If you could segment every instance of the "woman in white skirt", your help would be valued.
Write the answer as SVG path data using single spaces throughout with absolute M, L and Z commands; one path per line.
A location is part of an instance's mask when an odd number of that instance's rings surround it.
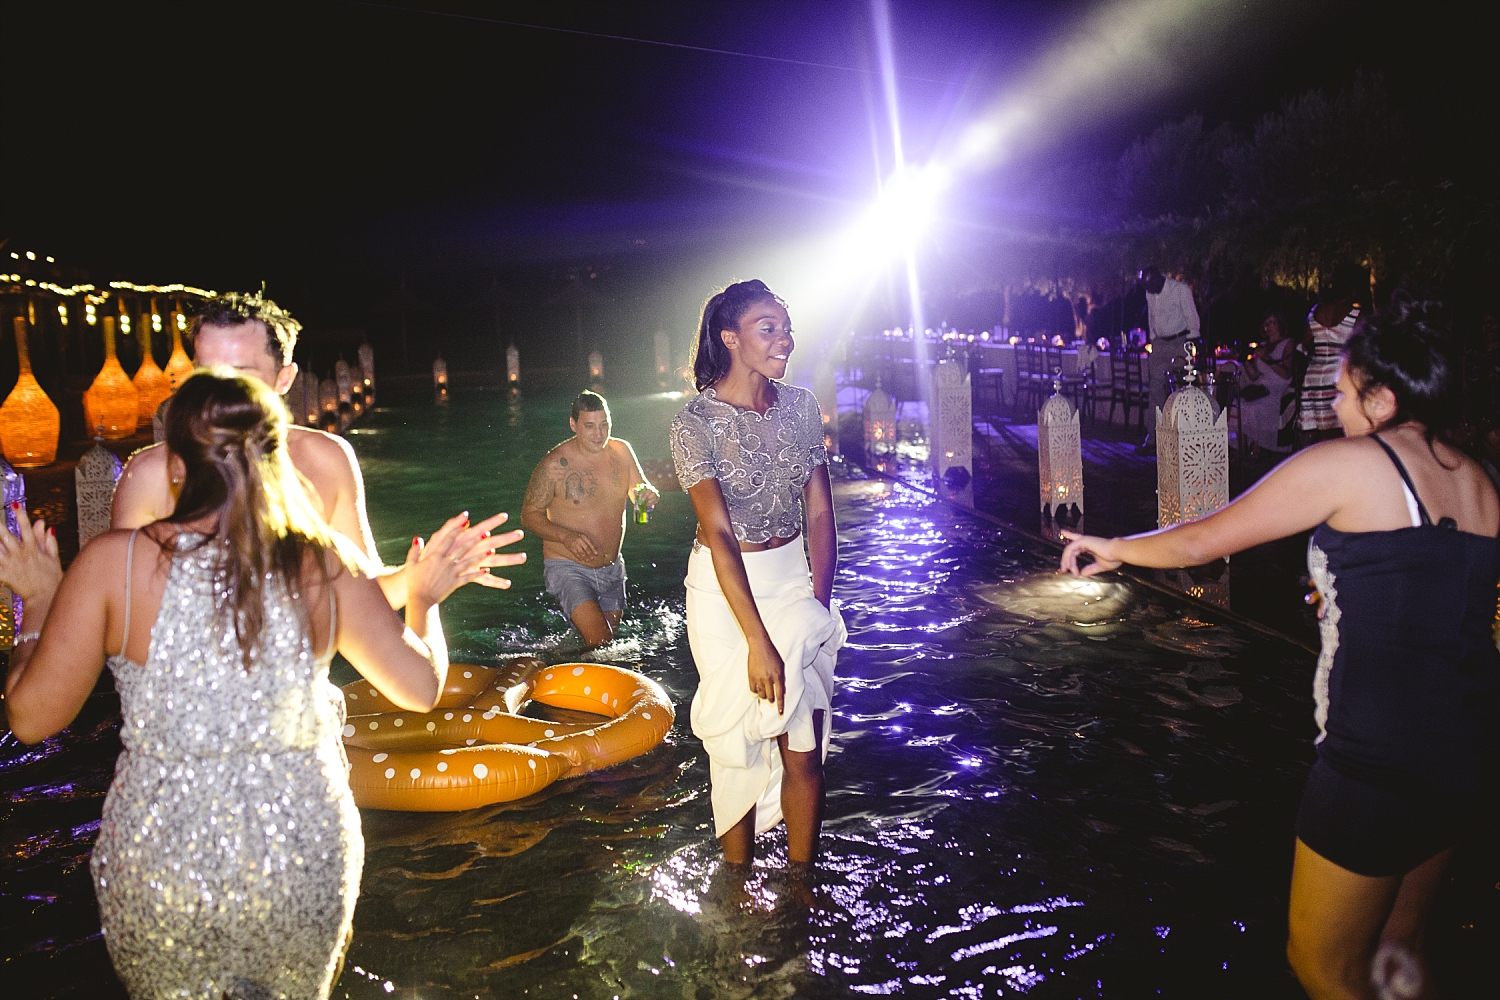
M 821 827 L 835 659 L 847 633 L 831 595 L 837 559 L 837 541 L 820 410 L 812 392 L 783 382 L 794 343 L 787 307 L 762 281 L 732 283 L 705 303 L 692 364 L 699 394 L 673 418 L 670 445 L 679 480 L 693 502 L 699 525 L 685 581 L 688 637 L 701 681 L 691 707 L 692 730 L 708 751 L 715 830 L 730 866 L 749 866 L 754 860 L 754 837 L 786 819 L 789 867 L 794 874 L 810 875 Z

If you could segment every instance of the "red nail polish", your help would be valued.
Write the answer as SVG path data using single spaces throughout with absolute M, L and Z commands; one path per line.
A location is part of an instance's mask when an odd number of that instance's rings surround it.
M 420 536 L 414 536 L 412 541 L 412 545 L 416 546 L 420 544 Z

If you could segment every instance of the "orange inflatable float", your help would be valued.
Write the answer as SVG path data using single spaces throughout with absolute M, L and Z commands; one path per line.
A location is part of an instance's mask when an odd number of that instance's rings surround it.
M 342 687 L 348 716 L 343 733 L 355 803 L 361 807 L 408 811 L 456 811 L 525 798 L 563 777 L 584 774 L 628 760 L 659 744 L 675 720 L 675 711 L 659 684 L 636 672 L 603 664 L 573 663 L 552 666 L 528 656 L 498 668 L 453 663 L 436 709 L 426 713 L 399 711 L 368 682 L 358 681 Z M 520 711 L 530 702 L 607 717 L 599 723 L 559 723 L 521 716 Z

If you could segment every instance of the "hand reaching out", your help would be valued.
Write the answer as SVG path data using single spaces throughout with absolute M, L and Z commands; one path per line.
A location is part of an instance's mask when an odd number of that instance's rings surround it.
M 1117 569 L 1124 563 L 1120 560 L 1110 558 L 1114 540 L 1081 534 L 1064 530 L 1060 534 L 1069 541 L 1061 557 L 1060 571 L 1077 576 L 1092 576 Z M 1080 567 L 1079 557 L 1086 553 L 1094 557 L 1094 561 L 1090 564 Z
M 55 533 L 40 518 L 33 523 L 28 520 L 26 511 L 16 504 L 19 538 L 7 531 L 0 530 L 0 580 L 25 601 L 51 597 L 60 584 L 63 576 Z
M 408 594 L 422 596 L 433 603 L 439 603 L 460 586 L 470 583 L 497 589 L 507 589 L 511 584 L 511 580 L 490 574 L 490 568 L 518 565 L 526 561 L 526 553 L 495 553 L 496 549 L 514 544 L 525 534 L 519 529 L 494 536 L 490 531 L 509 520 L 506 513 L 498 513 L 480 523 L 471 525 L 466 512 L 448 520 L 424 543 L 420 537 L 414 538 L 405 563 Z

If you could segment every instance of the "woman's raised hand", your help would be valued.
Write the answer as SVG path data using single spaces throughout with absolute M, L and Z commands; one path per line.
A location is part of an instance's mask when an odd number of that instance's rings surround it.
M 477 524 L 471 525 L 466 511 L 447 520 L 425 543 L 420 537 L 414 538 L 405 565 L 408 594 L 423 597 L 433 603 L 439 603 L 460 586 L 469 583 L 500 589 L 510 588 L 511 580 L 490 574 L 490 568 L 518 565 L 526 561 L 526 553 L 496 554 L 496 549 L 513 544 L 525 535 L 520 529 L 493 536 L 490 531 L 507 521 L 508 515 L 502 511 Z
M 780 654 L 770 642 L 766 642 L 762 648 L 757 648 L 758 644 L 752 644 L 748 659 L 748 679 L 751 692 L 759 698 L 776 704 L 778 714 L 784 714 L 785 684 L 785 667 Z
M 27 512 L 16 502 L 13 506 L 17 515 L 19 538 L 8 531 L 0 530 L 0 580 L 26 602 L 43 597 L 50 598 L 56 591 L 63 577 L 55 534 L 41 519 L 31 522 L 27 518 Z
M 1094 536 L 1088 536 L 1064 530 L 1060 534 L 1069 541 L 1061 556 L 1060 571 L 1078 576 L 1091 576 L 1118 569 L 1124 562 L 1110 558 L 1109 554 L 1113 546 L 1113 540 Z M 1084 553 L 1092 555 L 1094 560 L 1091 564 L 1080 567 L 1078 559 Z

